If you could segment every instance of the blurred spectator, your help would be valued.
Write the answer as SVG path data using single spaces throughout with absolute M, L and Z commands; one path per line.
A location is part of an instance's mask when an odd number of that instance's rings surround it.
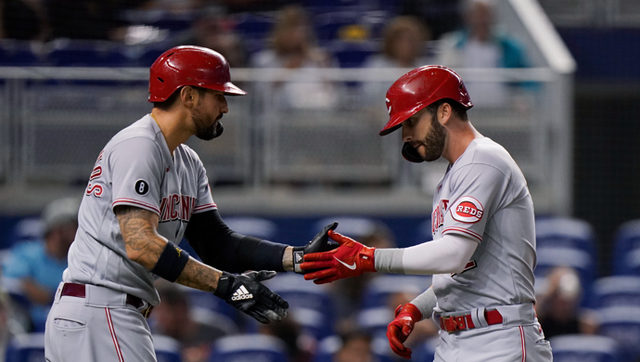
M 145 4 L 149 0 L 111 0 L 107 1 L 99 0 L 48 0 L 47 4 L 50 24 L 52 29 L 52 38 L 65 38 L 122 41 L 126 32 L 127 23 L 120 16 L 124 10 L 135 8 Z
M 5 38 L 23 40 L 38 40 L 42 41 L 46 39 L 48 31 L 45 6 L 41 0 L 0 0 L 0 39 Z
M 17 244 L 12 247 L 9 254 L 2 262 L 3 284 L 8 292 L 25 298 L 30 304 L 28 311 L 34 331 L 43 331 L 47 314 L 52 303 L 55 291 L 62 279 L 62 275 L 67 266 L 67 255 L 69 248 L 74 240 L 78 224 L 78 215 L 79 201 L 73 197 L 55 200 L 46 206 L 41 216 L 43 225 L 43 240 L 30 241 Z
M 252 57 L 251 66 L 258 68 L 285 68 L 290 70 L 283 75 L 286 80 L 271 82 L 259 82 L 259 95 L 267 106 L 274 106 L 280 109 L 329 109 L 335 106 L 338 100 L 338 95 L 334 84 L 324 79 L 316 70 L 333 66 L 337 67 L 337 63 L 324 51 L 316 46 L 310 20 L 302 7 L 298 6 L 289 6 L 282 9 L 272 32 L 271 48 L 257 53 Z
M 372 337 L 368 333 L 360 331 L 354 331 L 347 334 L 342 335 L 342 346 L 334 355 L 333 362 L 372 362 L 377 361 L 375 360 L 371 345 L 372 341 Z
M 337 315 L 335 328 L 337 333 L 342 334 L 350 333 L 356 325 L 356 318 L 362 304 L 361 298 L 365 288 L 370 281 L 377 276 L 375 273 L 367 273 L 355 278 L 348 278 L 335 281 L 329 285 L 335 302 Z M 391 248 L 396 247 L 395 239 L 390 229 L 385 225 L 379 222 L 372 223 L 372 228 L 359 235 L 352 233 L 349 235 L 359 240 L 364 244 L 370 247 L 383 248 Z M 341 224 L 342 229 L 346 226 Z
M 430 28 L 433 39 L 439 39 L 441 35 L 455 30 L 459 28 L 461 22 L 459 12 L 460 0 L 403 0 L 398 10 L 398 15 L 408 15 L 413 16 L 423 21 Z
M 581 310 L 580 305 L 583 295 L 583 290 L 578 273 L 573 268 L 567 267 L 555 267 L 549 271 L 545 281 L 543 289 L 537 297 L 537 301 L 536 310 L 538 318 L 547 339 L 557 335 L 582 333 L 585 334 L 595 334 L 597 331 L 597 322 L 592 311 L 585 310 Z
M 24 330 L 20 329 L 19 325 L 12 321 L 11 311 L 11 307 L 7 293 L 2 289 L 0 292 L 0 361 L 4 361 L 8 344 L 13 336 L 19 334 L 24 333 Z
M 439 48 L 437 63 L 456 69 L 461 68 L 521 68 L 529 66 L 522 46 L 515 38 L 500 32 L 496 29 L 495 4 L 492 0 L 466 0 L 463 10 L 464 29 L 443 35 Z M 504 106 L 508 99 L 510 89 L 504 84 L 500 82 L 482 82 L 464 81 L 474 105 L 494 107 Z
M 428 64 L 428 58 L 424 57 L 425 47 L 425 43 L 431 39 L 429 30 L 417 18 L 410 16 L 401 16 L 392 20 L 389 25 L 385 28 L 381 54 L 371 57 L 366 64 L 370 67 L 383 68 L 392 68 L 396 67 L 407 68 L 414 68 L 419 66 Z
M 295 309 L 291 309 L 290 316 L 277 323 L 263 324 L 258 325 L 258 332 L 264 334 L 279 338 L 285 343 L 290 362 L 311 362 L 313 359 L 313 355 L 315 348 L 315 340 L 310 336 L 303 333 L 301 326 L 296 322 L 295 315 Z
M 190 29 L 182 34 L 180 34 L 172 40 L 172 46 L 183 45 L 194 45 L 203 46 L 214 50 L 222 54 L 227 60 L 232 68 L 243 67 L 247 67 L 246 53 L 242 41 L 238 35 L 233 29 L 233 24 L 227 19 L 225 11 L 221 7 L 211 6 L 197 10 L 195 19 Z
M 384 37 L 382 45 L 382 52 L 369 58 L 365 63 L 363 67 L 370 68 L 416 68 L 423 65 L 433 64 L 432 60 L 425 56 L 426 42 L 430 40 L 430 32 L 417 18 L 410 16 L 403 16 L 393 19 L 384 31 Z M 387 90 L 392 82 L 367 82 L 363 83 L 363 91 L 366 98 L 365 103 L 378 105 L 382 104 Z
M 162 302 L 152 311 L 151 318 L 152 333 L 171 337 L 180 343 L 183 362 L 203 362 L 207 361 L 211 352 L 211 345 L 217 338 L 238 331 L 225 320 L 216 320 L 207 315 L 196 317 L 193 309 L 190 304 L 188 297 L 180 286 L 161 279 L 157 279 L 156 286 Z

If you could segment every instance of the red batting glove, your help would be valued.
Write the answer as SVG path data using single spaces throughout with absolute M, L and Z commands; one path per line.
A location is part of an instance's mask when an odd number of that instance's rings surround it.
M 330 238 L 339 243 L 337 248 L 327 252 L 311 253 L 304 255 L 304 262 L 300 266 L 302 270 L 315 270 L 303 276 L 307 280 L 314 280 L 314 283 L 319 284 L 329 283 L 340 279 L 358 276 L 366 272 L 375 272 L 374 255 L 375 248 L 367 247 L 360 243 L 350 238 L 331 230 L 327 233 Z
M 422 314 L 416 306 L 408 302 L 407 304 L 398 306 L 395 311 L 396 317 L 388 326 L 386 334 L 393 352 L 406 359 L 410 359 L 412 352 L 410 348 L 404 346 L 403 344 L 406 340 L 412 331 L 416 322 L 422 320 Z

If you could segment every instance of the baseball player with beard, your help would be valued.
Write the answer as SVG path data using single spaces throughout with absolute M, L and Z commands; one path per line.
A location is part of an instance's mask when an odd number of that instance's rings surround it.
M 156 361 L 150 331 L 146 319 L 152 308 L 161 302 L 153 283 L 156 276 L 191 287 L 210 292 L 263 323 L 281 320 L 287 313 L 288 303 L 260 282 L 274 276 L 277 271 L 294 270 L 299 272 L 304 253 L 330 249 L 326 232 L 337 224 L 329 225 L 304 247 L 293 247 L 235 233 L 223 221 L 212 198 L 205 169 L 197 154 L 183 143 L 192 135 L 205 140 L 210 140 L 223 134 L 222 115 L 228 111 L 225 95 L 246 95 L 244 91 L 231 83 L 228 62 L 219 53 L 203 47 L 179 46 L 168 50 L 155 61 L 150 70 L 149 101 L 154 105 L 152 111 L 114 136 L 98 156 L 79 210 L 78 230 L 68 255 L 68 263 L 46 323 L 45 336 L 45 357 L 48 362 L 78 361 Z M 184 235 L 202 260 L 198 261 L 177 246 Z
M 449 163 L 449 167 L 437 186 L 433 199 L 432 226 L 433 241 L 402 249 L 378 249 L 367 247 L 352 239 L 331 231 L 329 235 L 341 245 L 332 251 L 305 255 L 302 270 L 321 269 L 305 275 L 305 279 L 312 279 L 318 284 L 375 271 L 404 274 L 433 275 L 432 287 L 411 302 L 397 307 L 395 319 L 388 326 L 387 335 L 393 352 L 407 359 L 411 357 L 411 350 L 403 345 L 417 321 L 435 316 L 440 326 L 440 342 L 436 350 L 435 361 L 499 361 L 503 362 L 552 361 L 551 349 L 535 316 L 534 273 L 536 258 L 533 204 L 524 176 L 507 151 L 501 146 L 478 132 L 470 122 L 467 113 L 472 104 L 461 77 L 451 69 L 440 66 L 425 66 L 413 70 L 402 76 L 388 89 L 386 103 L 391 118 L 379 134 L 383 136 L 401 128 L 404 143 L 402 154 L 410 162 L 433 161 L 443 156 Z

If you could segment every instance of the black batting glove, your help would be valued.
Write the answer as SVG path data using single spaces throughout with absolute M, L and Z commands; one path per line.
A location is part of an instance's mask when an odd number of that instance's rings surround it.
M 274 271 L 262 271 L 252 271 L 239 274 L 233 274 L 224 272 L 218 283 L 218 287 L 213 294 L 262 323 L 267 324 L 272 320 L 277 321 L 281 321 L 283 317 L 287 316 L 288 303 L 277 294 L 259 282 L 273 278 L 277 273 Z
M 303 270 L 299 267 L 304 261 L 304 255 L 310 253 L 324 252 L 337 248 L 338 244 L 332 241 L 327 234 L 329 230 L 334 230 L 338 225 L 337 221 L 326 226 L 310 241 L 303 247 L 293 247 L 293 256 L 294 270 L 296 273 L 305 274 L 313 270 Z

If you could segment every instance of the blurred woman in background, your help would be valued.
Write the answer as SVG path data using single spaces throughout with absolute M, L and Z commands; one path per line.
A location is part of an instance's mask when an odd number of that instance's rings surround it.
M 432 64 L 432 60 L 426 56 L 426 43 L 431 40 L 429 29 L 425 27 L 420 20 L 412 16 L 401 16 L 395 18 L 391 22 L 385 29 L 381 52 L 369 58 L 364 66 L 367 68 L 414 68 L 425 65 Z M 379 105 L 384 96 L 392 81 L 386 82 L 367 82 L 363 83 L 363 89 L 366 104 L 375 104 Z
M 325 80 L 316 70 L 322 68 L 336 66 L 330 55 L 316 45 L 315 38 L 311 26 L 310 20 L 302 7 L 296 6 L 289 6 L 282 9 L 272 32 L 271 47 L 255 54 L 251 62 L 252 66 L 258 68 L 284 68 L 290 70 L 283 74 L 284 79 L 272 82 L 260 82 L 259 96 L 264 97 L 267 106 L 275 106 L 280 109 L 327 109 L 332 108 L 336 105 L 338 98 L 333 84 Z

